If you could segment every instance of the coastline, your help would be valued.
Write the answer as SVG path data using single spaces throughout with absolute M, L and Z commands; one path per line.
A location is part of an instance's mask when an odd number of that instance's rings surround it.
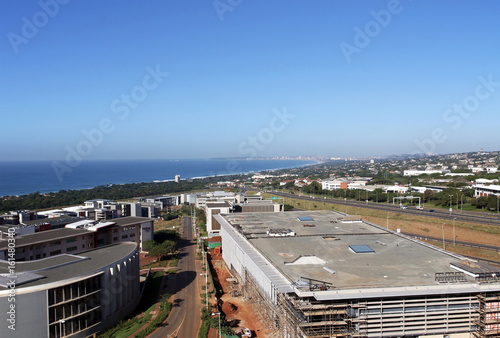
M 123 179 L 119 181 L 111 179 L 105 175 L 100 181 L 108 183 L 96 183 L 99 178 L 95 178 L 95 172 L 87 169 L 87 173 L 77 175 L 76 172 L 72 178 L 74 182 L 53 182 L 54 187 L 43 189 L 43 184 L 51 186 L 47 182 L 49 177 L 54 174 L 46 168 L 51 164 L 47 161 L 32 161 L 19 164 L 26 166 L 31 165 L 36 168 L 42 168 L 40 173 L 36 171 L 24 174 L 23 170 L 13 178 L 9 180 L 10 188 L 8 185 L 5 192 L 0 192 L 0 198 L 26 196 L 37 192 L 41 194 L 57 193 L 63 190 L 79 191 L 80 190 L 88 190 L 103 186 L 107 187 L 130 184 L 148 184 L 173 182 L 175 179 L 166 179 L 132 180 L 136 175 L 133 173 L 121 173 Z M 169 168 L 170 171 L 174 171 L 181 176 L 181 181 L 210 179 L 209 178 L 230 176 L 237 175 L 246 175 L 259 172 L 269 172 L 306 167 L 318 164 L 323 162 L 308 160 L 256 160 L 252 159 L 240 160 L 242 164 L 252 162 L 252 165 L 273 162 L 280 162 L 278 167 L 270 168 L 251 168 L 239 171 L 244 166 L 238 166 L 239 161 L 217 160 L 210 160 L 200 159 L 198 160 L 151 160 L 93 161 L 88 161 L 86 165 L 98 164 L 108 168 L 104 168 L 110 170 L 109 166 L 114 166 L 118 167 L 122 164 L 137 164 L 145 166 L 155 163 L 165 164 L 172 163 L 186 165 L 186 168 Z M 226 165 L 215 168 L 209 168 L 208 175 L 195 175 L 189 164 L 198 167 L 195 169 L 202 168 L 204 163 L 208 163 L 213 166 L 214 162 Z M 36 180 L 29 176 L 36 177 L 46 175 L 44 183 L 37 186 Z M 194 174 L 183 177 L 183 172 L 176 172 L 183 169 Z M 286 161 L 293 162 L 307 162 L 305 163 L 295 163 L 288 165 L 283 165 Z M 18 182 L 23 182 L 24 186 L 20 188 L 17 187 Z M 164 173 L 172 178 L 175 174 Z M 8 190 L 20 192 L 23 193 L 16 193 L 8 192 Z M 35 181 L 29 186 L 30 180 Z M 79 176 L 81 176 L 81 180 L 77 181 Z M 14 165 L 19 165 L 16 161 Z M 228 170 L 234 168 L 233 171 Z

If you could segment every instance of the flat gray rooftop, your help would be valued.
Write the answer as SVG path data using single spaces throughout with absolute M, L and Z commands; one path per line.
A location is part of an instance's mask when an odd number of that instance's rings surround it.
M 154 221 L 154 219 L 145 217 L 140 217 L 129 216 L 125 217 L 117 218 L 106 220 L 107 221 L 116 223 L 116 226 L 120 226 L 120 227 L 137 224 L 140 223 L 150 221 Z
M 457 263 L 461 261 L 461 257 L 378 226 L 363 222 L 342 223 L 341 219 L 345 216 L 331 211 L 296 211 L 298 212 L 228 214 L 223 217 L 237 228 L 259 252 L 269 260 L 290 282 L 304 285 L 305 277 L 331 283 L 335 289 L 348 289 L 434 285 L 440 285 L 435 280 L 435 273 L 452 272 L 458 271 L 450 267 L 450 263 Z M 266 232 L 271 229 L 291 229 L 297 236 L 287 237 L 270 237 Z M 311 216 L 313 220 L 301 221 L 297 217 Z M 470 283 L 475 280 L 467 277 Z M 371 248 L 373 252 L 364 249 Z
M 80 235 L 85 235 L 94 232 L 89 230 L 81 229 L 59 228 L 61 229 L 50 230 L 23 235 L 15 236 L 15 243 L 17 248 L 29 245 L 35 245 L 52 241 L 60 240 L 66 238 L 76 237 Z M 0 243 L 0 250 L 4 250 L 8 248 L 8 242 L 6 237 L 4 235 L 4 239 Z
M 17 276 L 21 281 L 24 274 L 31 276 L 35 275 L 41 278 L 16 286 L 16 288 L 30 287 L 62 281 L 92 274 L 113 263 L 133 253 L 136 249 L 136 244 L 132 242 L 124 242 L 84 252 L 77 255 L 73 255 L 65 254 L 34 261 L 22 262 L 16 262 L 15 271 Z M 2 279 L 9 278 L 9 266 L 7 261 L 0 261 L 0 291 L 5 290 L 5 286 L 3 286 Z

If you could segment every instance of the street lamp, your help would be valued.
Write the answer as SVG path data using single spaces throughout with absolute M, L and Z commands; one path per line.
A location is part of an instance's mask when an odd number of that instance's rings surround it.
M 452 214 L 452 200 L 453 194 L 448 196 L 450 197 L 450 207 L 449 209 L 450 213 L 450 217 Z
M 60 320 L 59 320 L 60 336 L 61 337 L 63 337 L 62 324 L 66 323 L 64 322 L 66 321 L 62 319 Z
M 219 321 L 219 338 L 221 338 L 221 327 L 220 316 L 220 312 L 218 313 Z
M 457 219 L 456 216 L 453 220 L 453 246 L 455 246 L 455 220 Z
M 443 248 L 445 251 L 445 246 L 444 231 L 444 227 L 445 223 L 443 223 L 442 226 L 442 236 Z
M 221 330 L 220 315 L 222 313 L 218 312 L 217 313 L 213 313 L 213 315 L 218 315 L 219 319 L 218 317 L 219 321 L 219 328 L 218 330 L 219 334 L 219 338 L 221 338 Z

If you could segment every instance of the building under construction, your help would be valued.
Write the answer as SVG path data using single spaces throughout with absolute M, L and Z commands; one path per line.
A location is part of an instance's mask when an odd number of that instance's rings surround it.
M 500 337 L 500 268 L 471 260 L 356 218 L 329 211 L 301 212 L 227 214 L 215 216 L 221 225 L 223 259 L 233 275 L 240 280 L 243 294 L 258 304 L 259 310 L 280 337 L 450 337 Z

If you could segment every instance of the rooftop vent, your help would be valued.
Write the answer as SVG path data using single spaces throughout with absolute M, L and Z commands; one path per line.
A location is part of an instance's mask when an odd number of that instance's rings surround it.
M 295 236 L 295 232 L 294 231 L 290 229 L 279 228 L 277 229 L 271 229 L 267 231 L 267 234 L 272 237 L 288 237 Z
M 313 255 L 302 255 L 295 259 L 294 261 L 290 262 L 286 262 L 283 264 L 288 265 L 309 265 L 314 264 L 318 265 L 326 264 L 326 261 Z

